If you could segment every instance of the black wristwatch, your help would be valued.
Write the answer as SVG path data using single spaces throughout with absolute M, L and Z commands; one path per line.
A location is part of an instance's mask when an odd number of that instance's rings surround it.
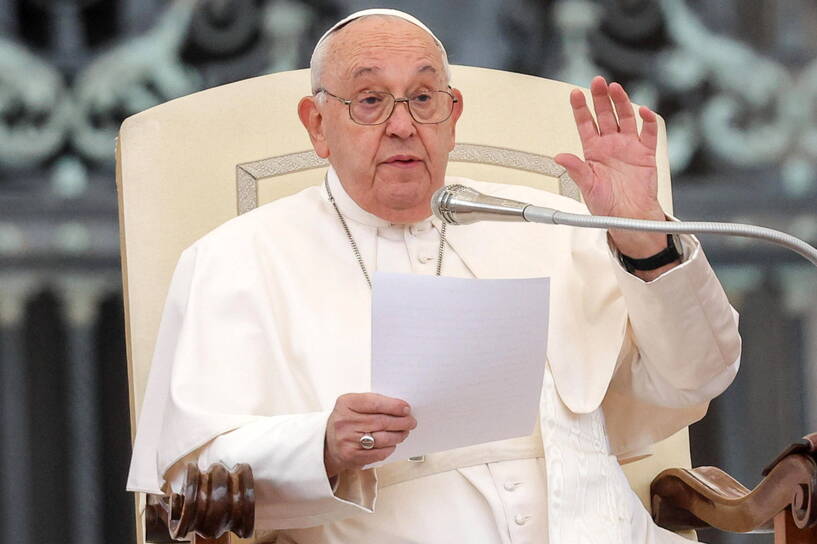
M 675 246 L 673 235 L 667 234 L 667 247 L 658 253 L 649 257 L 638 259 L 632 258 L 620 253 L 620 260 L 627 271 L 631 273 L 635 271 L 651 271 L 676 261 L 682 257 Z

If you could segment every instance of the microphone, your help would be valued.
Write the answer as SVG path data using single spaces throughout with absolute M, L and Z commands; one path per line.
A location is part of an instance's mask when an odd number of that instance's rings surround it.
M 817 249 L 794 236 L 768 228 L 735 223 L 711 222 L 650 221 L 616 217 L 586 215 L 563 212 L 551 208 L 534 206 L 527 203 L 483 194 L 471 188 L 456 183 L 438 189 L 431 198 L 431 207 L 434 215 L 447 224 L 463 225 L 481 221 L 520 221 L 588 228 L 632 230 L 670 234 L 717 234 L 760 239 L 785 247 L 799 254 L 817 266 Z
M 437 190 L 432 197 L 431 204 L 433 214 L 448 224 L 462 225 L 484 220 L 503 221 L 524 221 L 524 210 L 530 204 L 486 195 L 466 186 L 458 184 L 452 184 Z

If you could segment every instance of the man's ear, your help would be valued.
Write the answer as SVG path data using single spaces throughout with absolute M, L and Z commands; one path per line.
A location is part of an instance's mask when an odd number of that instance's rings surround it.
M 453 150 L 456 144 L 456 125 L 463 111 L 463 96 L 460 90 L 452 87 L 451 91 L 458 100 L 454 103 L 450 121 L 451 138 L 450 139 L 449 151 Z
M 308 132 L 311 142 L 316 153 L 319 157 L 326 158 L 330 155 L 324 132 L 323 115 L 318 111 L 315 96 L 306 96 L 301 99 L 298 105 L 298 115 L 302 123 Z

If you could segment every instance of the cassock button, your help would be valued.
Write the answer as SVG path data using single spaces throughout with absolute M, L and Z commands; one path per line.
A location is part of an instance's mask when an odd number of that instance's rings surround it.
M 423 223 L 416 224 L 409 226 L 409 230 L 412 235 L 416 236 L 429 230 L 431 226 L 431 222 L 425 222 Z
M 523 526 L 530 518 L 531 517 L 527 515 L 517 514 L 514 519 L 515 523 L 520 526 Z
M 506 481 L 503 487 L 504 487 L 505 490 L 511 492 L 515 490 L 520 484 L 519 482 Z

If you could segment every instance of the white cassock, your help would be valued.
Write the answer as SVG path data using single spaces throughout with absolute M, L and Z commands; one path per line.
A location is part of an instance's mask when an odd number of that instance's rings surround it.
M 155 494 L 179 485 L 183 464 L 196 459 L 203 470 L 214 462 L 251 464 L 255 478 L 257 531 L 281 542 L 316 543 L 632 543 L 683 542 L 683 538 L 656 527 L 626 481 L 618 459 L 630 458 L 704 415 L 709 400 L 726 388 L 737 372 L 740 348 L 736 317 L 694 237 L 683 237 L 684 263 L 648 284 L 625 272 L 608 247 L 605 231 L 495 223 L 448 228 L 443 275 L 472 278 L 551 276 L 551 311 L 547 362 L 537 432 L 531 437 L 427 456 L 425 468 L 389 469 L 344 472 L 332 490 L 323 465 L 325 423 L 339 394 L 370 391 L 370 290 L 322 185 L 261 207 L 214 230 L 182 254 L 169 291 L 135 443 L 128 488 Z M 407 226 L 390 224 L 355 205 L 330 168 L 328 182 L 370 272 L 376 270 L 434 275 L 440 239 L 436 218 Z M 450 178 L 488 193 L 573 211 L 583 211 L 581 204 L 533 189 Z

